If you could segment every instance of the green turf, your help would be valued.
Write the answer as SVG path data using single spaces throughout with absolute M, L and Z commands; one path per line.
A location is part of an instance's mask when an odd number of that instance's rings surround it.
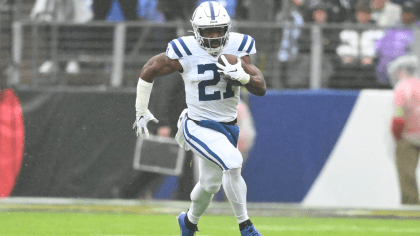
M 74 213 L 52 212 L 21 212 L 0 212 L 0 235 L 15 236 L 29 235 L 34 236 L 80 235 L 87 236 L 159 236 L 179 236 L 179 229 L 174 215 L 149 215 L 102 213 Z M 265 236 L 305 236 L 332 235 L 336 236 L 353 235 L 361 236 L 410 235 L 420 235 L 420 221 L 414 220 L 379 219 L 341 218 L 308 218 L 276 217 L 253 217 L 252 219 L 258 230 Z M 214 216 L 204 215 L 200 221 L 197 236 L 230 236 L 239 235 L 236 219 L 232 216 Z

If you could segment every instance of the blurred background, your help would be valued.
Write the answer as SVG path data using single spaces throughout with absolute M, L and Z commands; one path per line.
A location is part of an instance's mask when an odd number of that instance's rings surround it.
M 264 74 L 269 92 L 263 97 L 248 95 L 245 90 L 242 97 L 252 119 L 251 125 L 255 130 L 255 138 L 249 143 L 243 173 L 248 186 L 248 198 L 250 202 L 298 203 L 315 206 L 401 207 L 400 187 L 395 162 L 395 144 L 391 134 L 392 99 L 395 82 L 388 74 L 387 65 L 403 55 L 418 55 L 420 51 L 420 2 L 412 0 L 219 0 L 233 18 L 233 31 L 250 35 L 255 39 L 257 51 L 251 58 Z M 72 0 L 0 0 L 0 82 L 2 93 L 10 92 L 8 103 L 3 95 L 1 137 L 0 175 L 4 180 L 0 186 L 0 197 L 48 197 L 118 199 L 159 199 L 188 200 L 190 191 L 194 185 L 194 157 L 187 154 L 183 160 L 182 173 L 173 175 L 157 171 L 137 170 L 134 164 L 138 142 L 131 127 L 135 117 L 135 89 L 141 68 L 154 55 L 165 52 L 168 42 L 181 36 L 192 35 L 189 19 L 201 0 L 122 0 L 118 1 Z M 185 104 L 182 79 L 179 73 L 156 79 L 149 109 L 161 121 L 158 125 L 150 124 L 152 134 L 172 137 L 176 131 L 176 121 Z M 216 200 L 225 201 L 221 192 Z

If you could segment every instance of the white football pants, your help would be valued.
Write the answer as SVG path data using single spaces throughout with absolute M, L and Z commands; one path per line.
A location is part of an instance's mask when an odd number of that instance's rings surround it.
M 233 146 L 229 141 L 226 136 L 219 132 L 211 129 L 201 127 L 190 120 L 186 119 L 183 123 L 183 127 L 184 137 L 190 149 L 200 157 L 199 162 L 199 181 L 192 191 L 191 196 L 192 203 L 188 213 L 188 217 L 191 222 L 197 224 L 199 219 L 210 203 L 214 195 L 219 191 L 222 184 L 225 192 L 231 204 L 239 224 L 248 219 L 246 204 L 246 193 L 247 189 L 246 184 L 241 175 L 242 157 L 238 149 Z

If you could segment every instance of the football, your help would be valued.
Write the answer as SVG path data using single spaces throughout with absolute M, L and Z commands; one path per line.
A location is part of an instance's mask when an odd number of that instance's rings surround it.
M 238 57 L 234 55 L 230 54 L 223 54 L 218 57 L 218 63 L 224 66 L 225 66 L 225 64 L 222 59 L 221 57 L 222 55 L 225 56 L 225 57 L 230 64 L 235 64 L 237 63 L 237 59 Z M 234 86 L 243 86 L 243 84 L 236 80 L 232 79 L 229 75 L 225 75 L 221 74 L 221 77 L 225 80 L 230 84 Z M 242 67 L 244 63 L 242 61 Z
M 238 57 L 234 55 L 230 54 L 223 54 L 219 56 L 218 59 L 218 63 L 224 66 L 225 66 L 225 64 L 221 57 L 222 55 L 225 56 L 225 57 L 230 64 L 235 64 L 237 63 L 237 59 Z

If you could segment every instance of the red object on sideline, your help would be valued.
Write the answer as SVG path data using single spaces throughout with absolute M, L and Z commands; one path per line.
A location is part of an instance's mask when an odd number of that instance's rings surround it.
M 12 89 L 8 89 L 0 91 L 0 198 L 10 196 L 15 184 L 15 182 L 20 172 L 24 150 L 24 124 L 22 112 L 19 99 Z
M 402 131 L 403 131 L 405 125 L 405 121 L 403 117 L 396 117 L 393 119 L 392 126 L 392 131 L 395 139 L 397 140 L 401 139 L 402 135 Z

